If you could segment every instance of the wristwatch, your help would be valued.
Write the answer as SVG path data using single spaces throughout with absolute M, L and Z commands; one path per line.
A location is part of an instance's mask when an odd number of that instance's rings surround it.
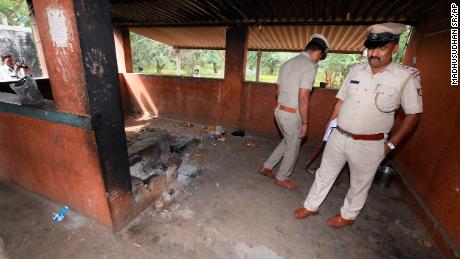
M 390 142 L 386 142 L 386 145 L 391 149 L 389 150 L 393 150 L 397 147 L 392 143 Z

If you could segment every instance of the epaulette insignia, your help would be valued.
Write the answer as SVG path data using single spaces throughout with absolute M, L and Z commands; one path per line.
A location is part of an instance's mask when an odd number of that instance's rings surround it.
M 420 71 L 414 68 L 413 67 L 410 71 L 413 78 L 414 76 L 414 78 L 420 75 Z
M 399 67 L 405 70 L 410 73 L 413 78 L 414 78 L 420 75 L 420 71 L 413 67 L 403 65 L 399 64 L 398 65 Z

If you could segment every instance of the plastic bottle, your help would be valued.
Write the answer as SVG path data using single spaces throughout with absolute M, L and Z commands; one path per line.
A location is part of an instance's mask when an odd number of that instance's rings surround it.
M 63 206 L 60 211 L 56 214 L 53 215 L 53 220 L 57 222 L 59 222 L 63 220 L 64 218 L 65 213 L 67 213 L 69 209 L 69 207 L 67 206 Z

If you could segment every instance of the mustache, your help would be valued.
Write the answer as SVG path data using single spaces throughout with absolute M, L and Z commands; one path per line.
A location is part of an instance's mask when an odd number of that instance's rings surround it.
M 368 59 L 369 61 L 373 59 L 378 59 L 376 60 L 380 61 L 380 57 L 374 56 L 370 56 Z

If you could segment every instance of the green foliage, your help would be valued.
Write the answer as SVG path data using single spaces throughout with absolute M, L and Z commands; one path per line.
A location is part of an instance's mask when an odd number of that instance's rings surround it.
M 257 51 L 248 51 L 247 54 L 247 63 L 246 68 L 252 71 L 255 71 L 257 64 Z
M 176 75 L 175 53 L 174 48 L 133 33 L 131 33 L 131 41 L 134 70 L 138 72 Z M 196 68 L 200 70 L 200 76 L 218 78 L 223 78 L 224 74 L 225 58 L 225 54 L 223 50 L 199 50 L 181 49 L 180 54 L 182 75 L 186 75 L 191 76 Z M 347 74 L 352 64 L 360 62 L 361 54 L 349 54 L 329 53 L 327 59 L 319 62 L 319 67 L 314 86 L 319 86 L 320 82 L 325 82 L 328 87 L 339 88 Z M 272 83 L 276 82 L 280 66 L 289 59 L 299 54 L 298 52 L 270 52 L 266 51 L 262 53 L 260 77 L 260 81 Z M 256 77 L 257 55 L 257 51 L 248 51 L 247 55 L 246 72 L 246 80 L 251 81 L 255 81 Z M 411 27 L 408 25 L 406 30 L 401 36 L 400 43 L 400 47 L 394 58 L 395 62 L 401 62 L 410 35 Z
M 280 66 L 285 62 L 299 53 L 296 52 L 262 52 L 261 62 L 260 81 L 263 82 L 276 82 Z M 246 69 L 246 76 L 245 80 L 250 81 L 255 81 L 256 77 L 257 57 L 257 51 L 248 51 Z
M 262 54 L 262 58 L 261 65 L 263 74 L 275 75 L 279 69 L 282 63 L 297 55 L 298 55 L 298 53 L 288 52 L 263 52 Z
M 31 25 L 28 8 L 27 2 L 24 0 L 0 0 L 0 16 L 7 19 L 8 25 L 17 26 L 23 26 L 30 27 Z
M 130 34 L 134 72 L 141 72 L 149 74 L 153 74 L 176 75 L 176 52 L 172 47 L 131 32 Z M 223 78 L 224 74 L 225 58 L 225 51 L 221 50 L 204 50 L 182 49 L 180 51 L 181 69 L 181 74 L 184 75 L 192 76 L 195 69 L 200 69 L 200 76 L 218 78 Z
M 326 59 L 318 63 L 319 67 L 315 81 L 315 86 L 319 86 L 320 82 L 325 82 L 328 87 L 332 87 L 339 88 L 342 82 L 348 73 L 350 66 L 353 64 L 360 62 L 360 54 L 349 54 L 329 53 Z
M 218 77 L 223 78 L 224 59 L 224 51 L 220 50 L 202 50 L 180 49 L 181 61 L 181 67 L 184 75 L 192 75 L 195 69 L 200 69 L 200 76 L 211 77 Z
M 168 69 L 175 68 L 175 53 L 173 48 L 137 34 L 130 32 L 131 43 L 133 63 L 133 68 L 135 72 L 156 73 L 161 74 L 163 69 Z
M 409 40 L 412 28 L 411 26 L 406 26 L 406 31 L 401 34 L 399 44 L 399 48 L 394 58 L 394 61 L 400 63 L 401 63 L 404 56 L 405 50 Z
M 358 63 L 360 58 L 360 54 L 342 54 L 330 53 L 326 60 L 320 62 L 315 84 L 318 87 L 320 82 L 326 82 L 333 87 L 339 87 L 342 81 L 348 72 L 349 68 L 352 64 Z M 266 82 L 273 83 L 277 81 L 279 69 L 282 64 L 291 58 L 299 54 L 298 52 L 262 52 L 260 82 Z M 249 51 L 248 53 L 246 69 L 246 81 L 255 81 L 256 75 L 257 51 Z

